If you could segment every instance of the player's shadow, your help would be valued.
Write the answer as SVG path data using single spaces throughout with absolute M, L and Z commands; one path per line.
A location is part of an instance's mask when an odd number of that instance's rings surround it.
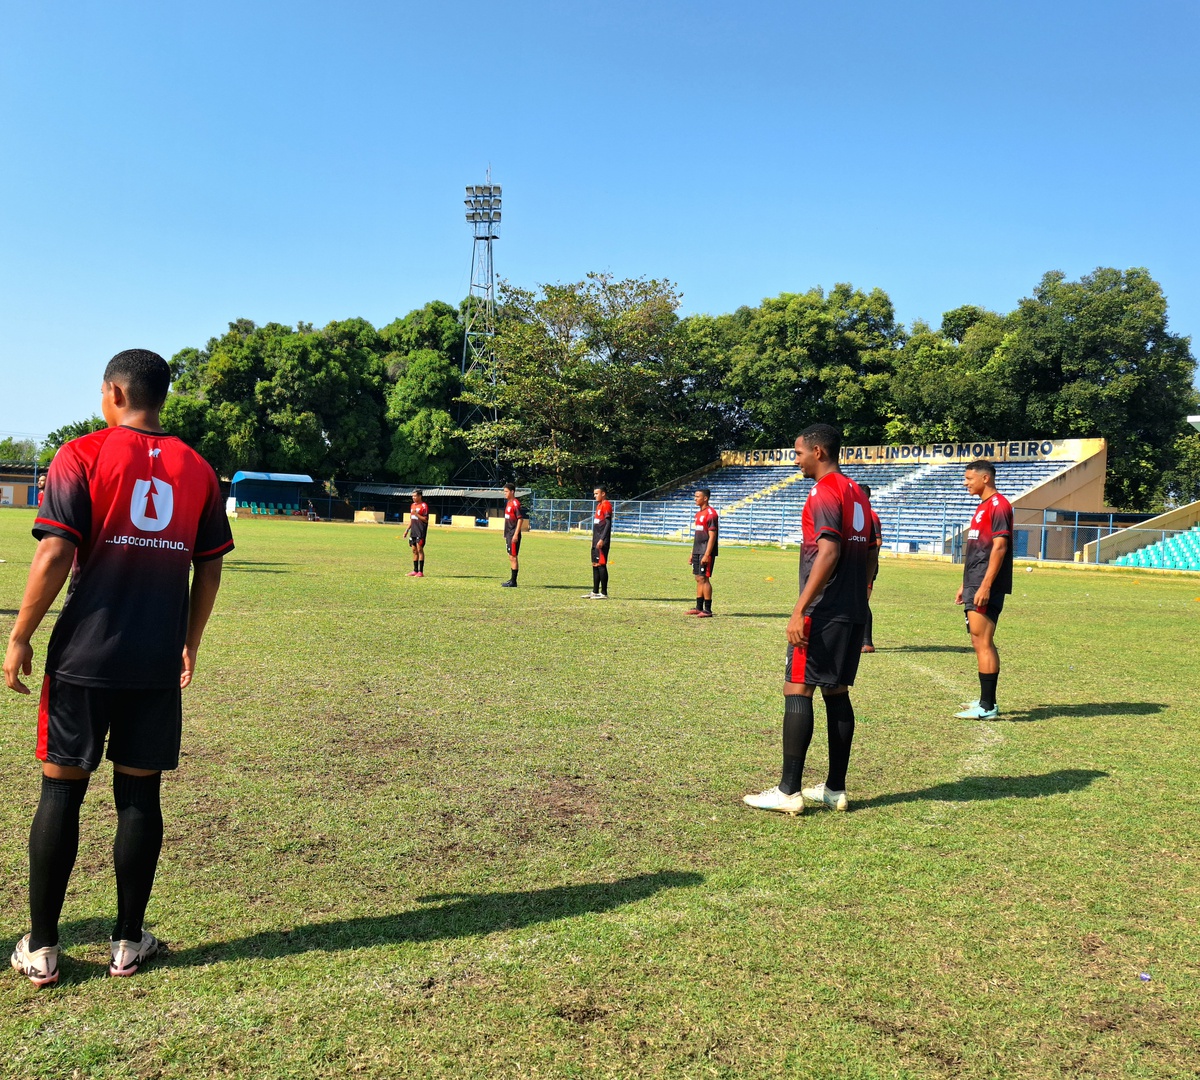
M 630 876 L 613 882 L 597 882 L 529 890 L 448 894 L 420 897 L 421 908 L 389 915 L 302 924 L 286 930 L 262 932 L 235 939 L 171 951 L 166 961 L 173 966 L 192 966 L 249 958 L 273 958 L 317 951 L 333 952 L 404 942 L 436 941 L 484 935 L 613 909 L 647 899 L 665 889 L 692 887 L 702 884 L 705 876 L 694 872 L 664 871 Z
M 1165 703 L 1155 702 L 1099 702 L 1042 706 L 1024 711 L 1006 712 L 1001 714 L 1000 722 L 1006 721 L 1027 722 L 1063 718 L 1085 718 L 1118 715 L 1150 715 L 1162 712 L 1168 707 Z
M 885 794 L 854 802 L 853 806 L 856 810 L 919 801 L 967 802 L 1017 798 L 1033 798 L 1065 794 L 1085 788 L 1095 781 L 1110 774 L 1097 770 L 1066 769 L 1047 773 L 1023 776 L 973 776 L 914 791 Z
M 791 612 L 750 613 L 742 612 L 719 612 L 717 613 L 726 618 L 767 619 L 789 619 L 791 616 Z
M 974 649 L 968 645 L 918 644 L 890 646 L 877 646 L 876 651 L 882 653 L 894 652 L 903 653 L 973 653 Z

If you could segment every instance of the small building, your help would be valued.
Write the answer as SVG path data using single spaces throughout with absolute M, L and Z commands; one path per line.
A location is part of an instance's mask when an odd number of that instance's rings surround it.
M 227 500 L 227 511 L 230 516 L 277 516 L 301 516 L 307 513 L 307 498 L 305 492 L 313 482 L 309 475 L 266 472 L 237 471 L 232 478 L 230 484 L 230 494 Z
M 37 493 L 36 486 L 37 476 L 44 474 L 45 470 L 31 462 L 0 462 L 0 506 L 13 507 L 37 507 Z

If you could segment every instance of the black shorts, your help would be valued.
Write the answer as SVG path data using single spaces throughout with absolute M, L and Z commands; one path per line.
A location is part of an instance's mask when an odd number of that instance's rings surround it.
M 505 533 L 505 544 L 507 553 L 513 557 L 518 555 L 521 542 L 521 535 L 518 531 L 511 534 Z
M 715 555 L 705 567 L 700 563 L 704 553 L 693 553 L 692 558 L 692 571 L 694 576 L 701 577 L 711 578 L 715 565 Z
M 804 617 L 804 623 L 808 644 L 805 649 L 787 645 L 785 664 L 785 682 L 822 687 L 852 686 L 858 670 L 865 633 L 865 625 L 842 622 L 813 622 L 812 617 Z
M 607 565 L 608 560 L 607 555 L 607 550 L 608 542 L 606 542 L 605 550 L 600 550 L 594 541 L 591 548 L 591 561 L 593 566 L 603 565 Z
M 145 770 L 172 770 L 178 767 L 182 725 L 182 696 L 180 686 L 164 689 L 94 688 L 74 685 L 47 673 L 44 679 L 38 714 L 37 758 L 44 762 L 94 771 L 99 766 L 107 735 L 107 758 L 116 764 Z
M 410 546 L 415 547 L 419 544 L 423 544 L 426 539 L 426 534 L 424 530 L 417 532 L 410 531 L 409 538 Z
M 1004 594 L 993 593 L 989 598 L 987 606 L 981 613 L 993 623 L 997 624 L 1004 605 Z M 964 586 L 963 595 L 964 617 L 967 613 L 977 610 L 973 603 L 974 594 L 977 586 Z

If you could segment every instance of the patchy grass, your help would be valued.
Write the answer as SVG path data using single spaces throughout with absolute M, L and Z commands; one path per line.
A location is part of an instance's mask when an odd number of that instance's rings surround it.
M 1020 574 L 1000 626 L 1002 722 L 974 725 L 950 717 L 978 689 L 949 566 L 885 560 L 875 599 L 877 654 L 864 658 L 854 699 L 860 721 L 850 775 L 851 813 L 782 818 L 746 810 L 739 797 L 777 779 L 784 621 L 795 596 L 796 554 L 732 548 L 719 558 L 713 621 L 682 616 L 693 591 L 684 548 L 617 542 L 608 604 L 581 600 L 590 583 L 586 541 L 534 533 L 523 545 L 520 589 L 499 590 L 508 567 L 499 535 L 434 530 L 425 580 L 406 579 L 408 549 L 396 528 L 241 521 L 194 688 L 185 695 L 185 759 L 163 786 L 168 838 L 148 919 L 173 952 L 131 981 L 104 978 L 113 900 L 109 766 L 101 767 L 84 807 L 81 852 L 63 918 L 63 984 L 39 993 L 13 974 L 0 980 L 0 1074 L 25 1077 L 766 1076 L 858 1077 L 1192 1077 L 1199 1071 L 1197 909 L 1200 580 L 1045 569 Z M 0 810 L 0 914 L 8 941 L 27 930 L 25 836 L 37 796 L 32 699 L 0 696 L 0 751 L 9 765 L 10 793 Z M 28 512 L 0 512 L 0 628 L 7 635 L 33 549 Z M 816 738 L 809 775 L 823 777 L 824 744 Z

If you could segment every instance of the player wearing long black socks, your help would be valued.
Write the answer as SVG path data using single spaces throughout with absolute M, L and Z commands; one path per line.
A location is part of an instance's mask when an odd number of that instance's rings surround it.
M 963 605 L 968 629 L 977 660 L 981 692 L 979 700 L 968 704 L 954 715 L 958 718 L 986 720 L 999 718 L 996 696 L 1000 659 L 994 643 L 994 636 L 1006 595 L 1012 592 L 1013 558 L 1013 507 L 995 488 L 995 468 L 990 461 L 976 460 L 967 466 L 964 475 L 964 488 L 981 500 L 969 526 L 964 562 L 963 583 L 956 594 L 955 603 Z
M 712 618 L 712 585 L 711 580 L 719 547 L 718 539 L 719 519 L 718 512 L 709 505 L 711 491 L 707 488 L 699 488 L 693 496 L 697 511 L 694 521 L 694 540 L 689 565 L 696 582 L 696 605 L 686 613 L 704 618 Z
M 514 483 L 506 483 L 503 488 L 506 500 L 504 515 L 504 539 L 510 562 L 510 580 L 501 583 L 501 587 L 518 588 L 519 560 L 519 551 L 521 543 L 522 513 L 520 500 L 516 498 L 516 488 Z
M 803 541 L 800 570 L 800 594 L 787 627 L 784 692 L 783 765 L 779 785 L 760 793 L 746 795 L 743 800 L 752 807 L 795 815 L 804 811 L 805 798 L 843 811 L 848 808 L 845 784 L 856 722 L 848 691 L 856 676 L 865 627 L 867 587 L 875 572 L 878 555 L 869 503 L 857 484 L 837 468 L 841 434 L 829 425 L 819 424 L 806 429 L 796 440 L 796 460 L 804 475 L 817 481 L 807 498 L 802 517 Z M 814 726 L 813 695 L 819 687 L 825 702 L 830 765 L 824 782 L 810 788 L 802 788 L 803 769 Z
M 592 592 L 584 595 L 590 599 L 608 599 L 609 565 L 610 558 L 611 536 L 614 511 L 612 504 L 608 499 L 605 487 L 597 486 L 594 490 L 595 505 L 593 520 L 591 555 L 593 574 Z
M 131 975 L 160 950 L 160 942 L 142 926 L 162 842 L 160 771 L 177 768 L 182 725 L 181 691 L 192 682 L 197 651 L 219 587 L 222 557 L 234 547 L 216 476 L 202 458 L 159 426 L 159 413 L 170 382 L 170 370 L 160 355 L 133 349 L 115 356 L 104 372 L 101 407 L 109 427 L 63 445 L 49 468 L 46 496 L 32 530 L 39 542 L 2 666 L 7 687 L 25 695 L 34 657 L 30 640 L 76 564 L 70 595 L 50 636 L 38 715 L 37 756 L 42 763 L 42 792 L 29 836 L 31 931 L 16 944 L 11 965 L 38 986 L 53 985 L 59 978 L 58 922 L 77 853 L 80 811 L 90 778 L 105 753 L 114 766 L 113 792 L 118 821 L 113 855 L 118 889 L 118 917 L 112 933 L 110 975 Z
M 423 577 L 424 560 L 424 550 L 427 537 L 430 511 L 428 504 L 424 501 L 422 489 L 417 489 L 413 491 L 408 526 L 405 530 L 412 550 L 413 568 L 406 576 Z

